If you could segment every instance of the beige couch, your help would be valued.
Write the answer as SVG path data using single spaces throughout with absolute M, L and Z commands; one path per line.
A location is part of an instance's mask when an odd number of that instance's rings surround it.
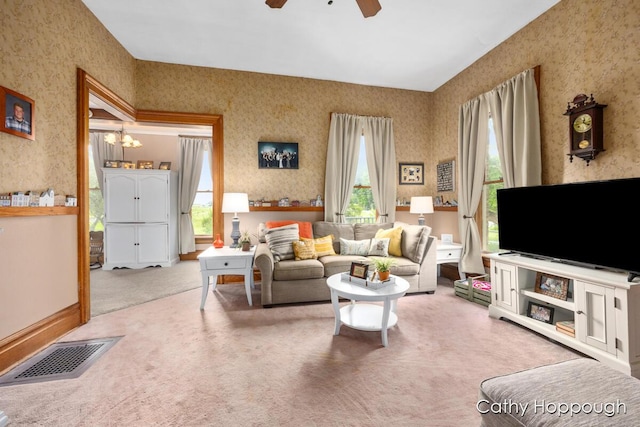
M 320 221 L 313 223 L 313 237 L 317 238 L 330 235 L 334 236 L 333 245 L 336 255 L 323 256 L 317 259 L 275 261 L 273 253 L 264 238 L 264 224 L 259 227 L 259 242 L 255 252 L 254 264 L 261 272 L 261 300 L 263 308 L 278 304 L 323 301 L 330 301 L 330 292 L 326 282 L 327 277 L 337 273 L 349 271 L 352 262 L 371 264 L 371 256 L 340 254 L 340 238 L 355 241 L 373 238 L 380 228 L 385 229 L 402 226 L 402 256 L 394 256 L 396 263 L 390 272 L 407 280 L 410 285 L 408 293 L 416 293 L 420 292 L 435 293 L 437 283 L 436 246 L 430 227 L 400 223 L 388 224 L 341 224 Z

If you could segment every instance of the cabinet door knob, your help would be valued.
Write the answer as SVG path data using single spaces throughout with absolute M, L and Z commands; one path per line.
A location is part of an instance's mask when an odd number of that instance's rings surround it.
M 583 314 L 585 313 L 581 310 L 579 310 L 575 313 L 579 314 Z
M 228 262 L 226 262 L 225 261 L 224 266 L 228 266 Z

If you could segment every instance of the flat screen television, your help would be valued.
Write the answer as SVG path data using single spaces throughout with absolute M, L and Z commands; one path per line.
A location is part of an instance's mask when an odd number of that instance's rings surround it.
M 640 178 L 621 179 L 501 189 L 497 191 L 497 205 L 499 229 L 499 245 L 501 250 L 593 268 L 600 268 L 629 274 L 629 281 L 640 275 L 640 214 L 633 200 L 640 194 Z

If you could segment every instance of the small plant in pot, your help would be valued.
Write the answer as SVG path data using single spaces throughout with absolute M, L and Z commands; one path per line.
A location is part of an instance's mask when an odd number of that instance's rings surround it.
M 395 260 L 393 258 L 386 257 L 382 258 L 373 258 L 373 262 L 380 281 L 384 281 L 389 279 L 390 269 L 395 264 Z
M 249 251 L 251 246 L 251 238 L 250 234 L 246 229 L 241 235 L 238 241 L 239 244 L 242 249 L 242 251 Z

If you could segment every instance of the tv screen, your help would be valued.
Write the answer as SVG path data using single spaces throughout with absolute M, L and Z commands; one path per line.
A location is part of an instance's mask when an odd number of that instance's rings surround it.
M 553 259 L 590 267 L 598 267 L 628 273 L 640 274 L 640 255 L 637 249 L 640 238 L 640 217 L 633 201 L 640 192 L 640 178 L 611 180 L 503 189 L 497 191 L 497 200 L 500 249 L 548 259 Z

